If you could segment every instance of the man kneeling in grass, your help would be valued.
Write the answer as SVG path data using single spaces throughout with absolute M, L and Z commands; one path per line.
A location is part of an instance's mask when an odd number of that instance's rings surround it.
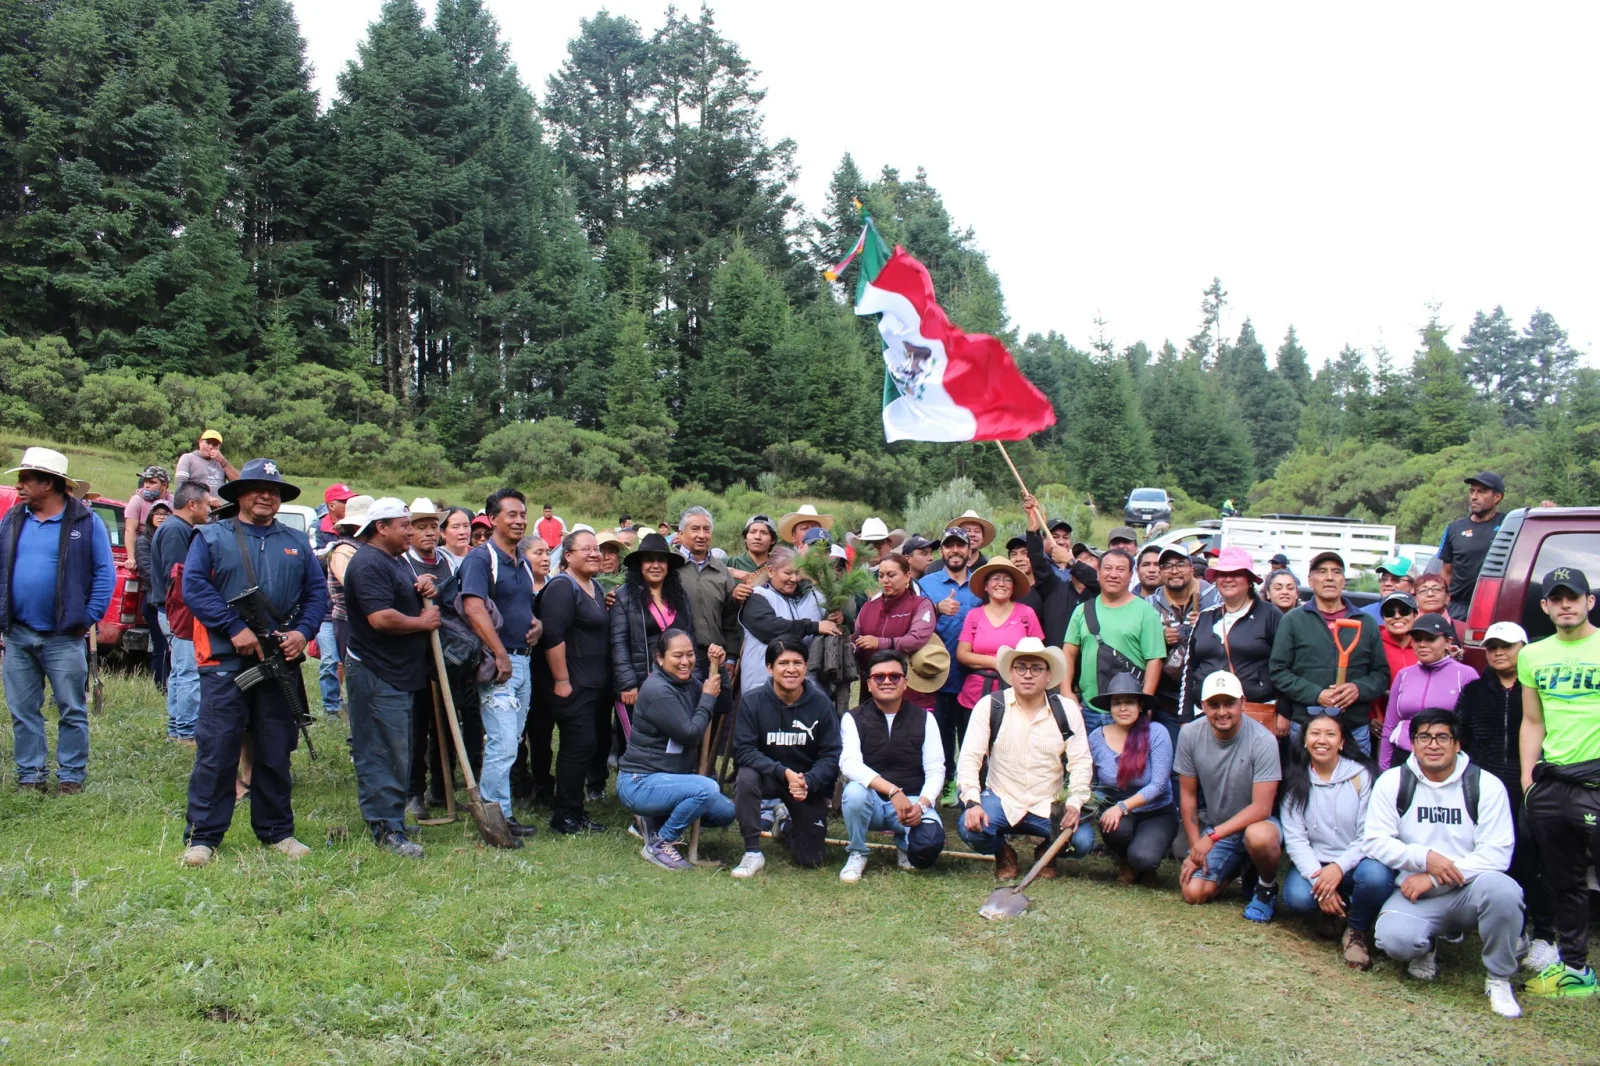
M 1180 785 L 1180 807 L 1183 832 L 1176 843 L 1188 843 L 1179 879 L 1185 903 L 1202 904 L 1216 898 L 1234 878 L 1243 874 L 1249 900 L 1243 915 L 1254 922 L 1271 922 L 1277 899 L 1276 875 L 1282 852 L 1281 827 L 1272 812 L 1281 772 L 1277 740 L 1271 731 L 1243 714 L 1243 688 L 1235 674 L 1219 670 L 1206 677 L 1200 696 L 1205 718 L 1188 723 L 1180 731 L 1175 766 Z
M 1080 708 L 1076 702 L 1048 692 L 1066 679 L 1067 661 L 1061 649 L 1047 646 L 1037 637 L 1023 637 L 1015 648 L 1001 647 L 996 665 L 1011 687 L 980 700 L 972 710 L 957 769 L 959 794 L 964 810 L 959 829 L 961 837 L 975 852 L 996 855 L 996 879 L 1009 880 L 1018 874 L 1018 857 L 1007 838 L 1015 833 L 1040 837 L 1035 862 L 1058 832 L 1071 834 L 1078 826 L 1081 811 L 1090 796 L 1093 765 Z M 980 771 L 986 759 L 988 763 L 986 784 L 980 788 Z M 1061 815 L 1054 815 L 1051 803 L 1061 801 Z M 1054 869 L 1046 867 L 1040 876 L 1054 877 Z
M 904 701 L 909 660 L 900 652 L 886 649 L 875 652 L 868 662 L 867 684 L 870 698 L 844 716 L 841 722 L 842 742 L 841 771 L 848 780 L 842 795 L 842 812 L 849 841 L 847 861 L 839 876 L 846 884 L 858 882 L 868 862 L 867 833 L 872 830 L 894 829 L 900 869 L 910 870 L 932 867 L 945 845 L 946 833 L 934 806 L 944 782 L 944 752 L 937 725 L 929 711 Z

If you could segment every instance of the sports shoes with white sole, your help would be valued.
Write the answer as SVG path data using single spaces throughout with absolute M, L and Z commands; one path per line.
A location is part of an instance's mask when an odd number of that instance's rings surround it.
M 867 866 L 868 858 L 866 854 L 852 852 L 848 854 L 846 862 L 839 875 L 841 882 L 853 884 L 859 882 Z
M 312 853 L 311 849 L 291 836 L 280 840 L 269 845 L 271 849 L 293 860 L 299 860 Z
M 1509 979 L 1487 977 L 1485 987 L 1485 992 L 1495 1013 L 1508 1018 L 1519 1018 L 1522 1014 L 1522 1010 L 1515 997 Z
M 209 846 L 195 844 L 186 848 L 181 857 L 182 864 L 188 867 L 201 867 L 210 863 L 215 855 L 214 849 Z
M 760 852 L 751 852 L 747 851 L 736 866 L 730 872 L 732 877 L 736 879 L 749 879 L 760 873 L 766 865 L 764 855 Z

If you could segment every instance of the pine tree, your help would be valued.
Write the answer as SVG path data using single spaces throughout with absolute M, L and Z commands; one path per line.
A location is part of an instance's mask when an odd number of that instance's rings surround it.
M 1312 379 L 1307 354 L 1299 343 L 1294 325 L 1290 325 L 1283 341 L 1276 354 L 1276 371 L 1294 390 L 1297 398 L 1304 404 Z
M 1431 453 L 1466 442 L 1471 430 L 1470 408 L 1472 391 L 1461 371 L 1456 354 L 1445 343 L 1446 331 L 1435 312 L 1420 332 L 1423 348 L 1417 355 L 1412 374 L 1416 399 L 1414 417 L 1407 440 L 1414 450 Z
M 1216 361 L 1225 390 L 1231 394 L 1249 430 L 1253 454 L 1260 474 L 1269 475 L 1279 460 L 1292 449 L 1298 435 L 1300 406 L 1292 386 L 1285 380 L 1268 369 L 1265 349 L 1259 342 L 1250 319 L 1245 318 L 1236 343 L 1221 350 Z
M 1531 425 L 1534 418 L 1534 405 L 1531 393 L 1535 371 L 1526 348 L 1519 341 L 1514 327 L 1502 308 L 1497 305 L 1489 315 L 1477 312 L 1459 347 L 1460 366 L 1468 382 L 1477 392 L 1482 401 L 1497 408 L 1503 422 L 1509 426 Z
M 1569 346 L 1566 331 L 1560 328 L 1553 316 L 1536 308 L 1520 339 L 1523 360 L 1529 366 L 1531 402 L 1535 408 L 1547 408 L 1559 402 L 1578 365 L 1579 354 Z
M 1119 506 L 1132 488 L 1148 483 L 1153 473 L 1150 437 L 1140 410 L 1139 400 L 1125 362 L 1118 358 L 1092 361 L 1081 392 L 1081 409 L 1093 415 L 1074 418 L 1069 428 L 1069 453 L 1074 463 L 1074 483 L 1086 489 L 1102 510 Z
M 610 435 L 628 443 L 632 453 L 649 473 L 668 475 L 671 438 L 676 426 L 668 413 L 660 366 L 650 350 L 646 316 L 641 310 L 626 308 L 617 312 L 616 338 L 612 350 L 610 380 L 604 427 Z
M 1187 341 L 1185 355 L 1197 359 L 1202 369 L 1209 371 L 1214 365 L 1220 340 L 1221 308 L 1226 305 L 1227 293 L 1222 289 L 1220 278 L 1215 278 L 1204 292 L 1201 305 L 1202 321 L 1201 330 Z
M 1366 441 L 1380 441 L 1403 447 L 1412 436 L 1415 424 L 1415 380 L 1399 370 L 1385 346 L 1379 344 L 1374 349 L 1375 367 L 1372 377 L 1371 399 L 1365 416 L 1356 427 L 1356 436 Z
M 1183 490 L 1195 498 L 1219 504 L 1228 497 L 1243 495 L 1251 485 L 1254 456 L 1248 429 L 1235 400 L 1216 375 L 1203 373 L 1197 356 L 1179 356 L 1170 343 L 1165 346 L 1161 357 L 1147 368 L 1141 380 L 1143 416 L 1149 432 L 1155 467 L 1166 472 Z

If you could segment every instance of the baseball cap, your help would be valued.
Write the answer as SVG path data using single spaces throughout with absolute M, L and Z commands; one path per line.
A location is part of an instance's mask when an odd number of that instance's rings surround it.
M 198 440 L 211 440 L 216 442 L 220 445 L 223 439 L 219 432 L 213 429 L 206 429 L 199 436 Z
M 363 524 L 355 530 L 355 535 L 359 536 L 367 531 L 376 521 L 409 517 L 410 513 L 404 501 L 394 497 L 385 497 L 374 500 L 365 512 Z
M 1270 559 L 1269 564 L 1273 569 L 1288 569 L 1290 565 L 1290 561 L 1288 557 L 1285 553 L 1280 552 L 1276 554 Z
M 1218 695 L 1226 695 L 1242 701 L 1244 697 L 1242 686 L 1238 678 L 1230 672 L 1218 670 L 1207 676 L 1202 688 L 1201 701 L 1203 703 Z
M 324 503 L 330 503 L 340 501 L 346 501 L 357 495 L 346 483 L 335 483 L 327 488 L 324 493 Z
M 1566 567 L 1558 567 L 1548 572 L 1543 578 L 1541 597 L 1547 600 L 1555 590 L 1564 588 L 1581 596 L 1589 595 L 1591 590 L 1587 577 L 1582 570 Z
M 1394 604 L 1405 607 L 1412 613 L 1416 613 L 1419 609 L 1415 599 L 1411 594 L 1401 591 L 1394 591 L 1384 596 L 1380 602 L 1380 614 L 1385 614 L 1385 610 L 1389 605 Z
M 1108 537 L 1108 544 L 1120 540 L 1124 540 L 1137 543 L 1138 539 L 1138 534 L 1130 527 L 1125 525 L 1116 527 L 1111 531 Z
M 1504 494 L 1505 484 L 1501 476 L 1491 472 L 1485 471 L 1464 479 L 1464 483 L 1469 485 L 1477 484 L 1494 492 Z
M 846 549 L 841 545 L 832 545 L 829 552 L 830 558 L 837 559 L 843 559 L 848 560 L 849 555 Z
M 945 529 L 940 541 L 941 545 L 952 540 L 959 540 L 963 545 L 970 546 L 970 538 L 967 531 L 959 527 L 950 527 Z
M 1047 531 L 1052 532 L 1059 528 L 1065 528 L 1070 535 L 1073 527 L 1068 521 L 1060 517 L 1058 517 L 1050 520 L 1047 527 Z
M 1162 549 L 1158 557 L 1158 562 L 1163 564 L 1170 558 L 1175 558 L 1187 561 L 1191 558 L 1189 554 L 1179 546 L 1174 545 L 1170 545 Z
M 1077 542 L 1072 545 L 1071 550 L 1072 554 L 1075 558 L 1080 555 L 1087 553 L 1092 555 L 1098 559 L 1102 553 L 1091 546 L 1083 542 Z
M 777 529 L 774 520 L 765 514 L 756 514 L 749 517 L 742 528 L 741 535 L 747 534 L 753 526 L 760 524 L 766 526 L 775 540 L 777 536 Z
M 909 556 L 912 552 L 938 547 L 933 542 L 918 534 L 911 534 L 901 543 L 898 550 L 900 554 Z
M 158 465 L 149 465 L 141 471 L 140 476 L 141 481 L 151 479 L 156 479 L 166 483 L 170 480 L 166 469 Z
M 1376 572 L 1385 573 L 1395 578 L 1400 579 L 1409 577 L 1412 561 L 1405 557 L 1391 557 L 1383 560 L 1374 568 Z
M 1346 569 L 1344 560 L 1339 553 L 1332 551 L 1323 551 L 1314 556 L 1310 561 L 1308 568 L 1308 572 L 1314 571 L 1325 562 L 1332 561 L 1338 564 L 1342 571 Z
M 1448 619 L 1438 613 L 1430 613 L 1419 616 L 1412 626 L 1411 632 L 1414 637 L 1419 635 L 1449 638 L 1455 635 L 1454 627 Z
M 802 535 L 802 545 L 809 545 L 819 541 L 831 543 L 829 535 L 826 529 L 819 526 L 808 530 Z
M 1507 621 L 1493 623 L 1485 632 L 1482 639 L 1483 646 L 1487 646 L 1491 642 L 1501 642 L 1507 644 L 1528 643 L 1528 635 L 1518 623 Z
M 1008 553 L 1019 548 L 1026 548 L 1027 542 L 1025 538 L 1021 536 L 1014 536 L 1007 541 L 1005 547 Z

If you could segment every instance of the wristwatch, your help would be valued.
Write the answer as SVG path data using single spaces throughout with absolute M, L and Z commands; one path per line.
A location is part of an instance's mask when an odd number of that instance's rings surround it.
M 1214 828 L 1212 829 L 1208 829 L 1204 835 L 1214 843 L 1219 840 L 1219 838 Z
M 1131 813 L 1125 802 L 1126 801 L 1118 801 L 1116 806 L 1125 816 Z

